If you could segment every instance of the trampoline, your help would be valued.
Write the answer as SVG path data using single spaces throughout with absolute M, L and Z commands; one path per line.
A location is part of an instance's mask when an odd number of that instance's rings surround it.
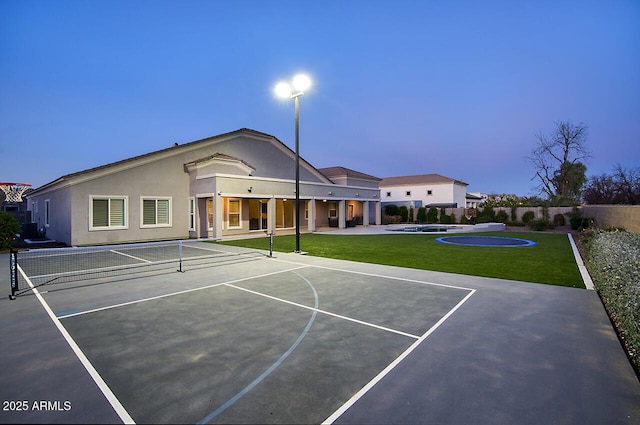
M 440 243 L 456 245 L 467 246 L 501 247 L 519 247 L 536 245 L 536 243 L 532 241 L 524 239 L 506 237 L 492 236 L 446 236 L 437 238 L 435 240 Z

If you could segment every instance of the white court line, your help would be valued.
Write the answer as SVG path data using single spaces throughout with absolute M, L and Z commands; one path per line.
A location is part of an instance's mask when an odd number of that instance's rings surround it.
M 469 291 L 473 291 L 473 289 L 471 288 L 425 281 L 391 276 L 372 273 L 356 271 L 346 270 L 332 267 L 316 265 L 309 265 L 309 267 L 314 267 L 322 269 L 344 272 L 345 273 L 349 273 L 382 278 L 387 279 L 403 281 L 427 285 L 438 286 L 447 288 L 458 289 Z M 301 264 L 294 262 L 285 260 L 273 259 L 275 261 L 292 264 Z M 414 269 L 418 271 L 420 269 Z
M 222 282 L 218 284 L 208 285 L 209 286 L 198 288 L 194 288 L 162 295 L 117 304 L 93 309 L 64 315 L 58 316 L 57 315 L 58 319 L 63 319 L 72 317 L 96 312 L 120 307 L 163 298 L 171 296 L 178 295 L 191 292 L 214 287 L 224 285 Z
M 415 339 L 419 339 L 419 336 L 392 329 L 356 319 L 322 310 L 279 298 L 255 291 L 226 283 L 226 286 L 250 293 L 270 299 L 295 306 L 313 311 L 338 318 L 374 328 L 397 334 Z
M 211 288 L 224 285 L 240 282 L 251 279 L 264 277 L 277 274 L 296 270 L 308 267 L 309 266 L 304 265 L 295 268 L 272 272 L 233 280 L 227 282 L 223 282 L 196 288 L 189 289 L 152 297 L 144 298 L 137 300 L 127 302 L 103 307 L 64 315 L 57 317 L 61 319 L 87 314 L 120 307 L 154 300 L 187 293 Z
M 139 257 L 138 257 L 118 251 L 114 249 L 115 250 L 110 250 L 110 252 L 134 259 L 143 262 L 147 263 L 151 263 L 153 262 Z
M 241 253 L 241 254 L 245 253 L 245 252 L 235 252 L 227 251 L 219 249 L 211 248 L 212 247 L 197 246 L 185 243 L 184 245 L 183 243 L 183 248 L 185 247 L 202 250 L 215 252 L 228 253 L 234 254 Z M 246 253 L 252 252 L 250 251 Z
M 472 291 L 455 306 L 433 326 L 398 357 L 350 399 L 324 421 L 323 424 L 331 424 L 336 420 L 362 397 L 399 364 L 430 335 L 441 325 L 460 307 L 477 291 L 471 290 Z
M 120 418 L 126 424 L 135 424 L 134 421 L 93 366 L 80 348 L 72 338 L 66 329 L 55 315 L 42 296 L 23 271 L 19 265 L 18 270 L 29 285 L 37 298 L 61 334 L 87 371 Z

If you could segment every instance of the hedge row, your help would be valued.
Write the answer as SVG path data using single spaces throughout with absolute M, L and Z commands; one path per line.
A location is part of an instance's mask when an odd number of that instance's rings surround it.
M 581 240 L 587 252 L 588 263 L 590 272 L 597 290 L 618 332 L 620 338 L 636 370 L 640 372 L 640 234 L 612 229 L 612 231 L 596 230 L 582 233 Z

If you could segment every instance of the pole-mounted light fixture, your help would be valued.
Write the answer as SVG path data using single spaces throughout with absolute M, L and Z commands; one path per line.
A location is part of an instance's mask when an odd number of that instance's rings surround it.
M 295 167 L 296 171 L 295 182 L 295 205 L 296 239 L 296 253 L 300 253 L 300 231 L 299 208 L 300 201 L 299 196 L 300 191 L 299 188 L 299 133 L 299 97 L 303 95 L 305 91 L 311 86 L 311 81 L 309 77 L 303 74 L 298 74 L 293 79 L 291 83 L 281 82 L 275 86 L 275 92 L 278 97 L 295 99 L 295 144 L 296 162 Z

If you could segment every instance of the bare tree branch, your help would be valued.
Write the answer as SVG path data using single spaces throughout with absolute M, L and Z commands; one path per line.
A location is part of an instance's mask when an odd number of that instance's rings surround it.
M 555 129 L 549 136 L 542 133 L 536 133 L 538 143 L 527 158 L 535 170 L 535 176 L 531 179 L 540 182 L 535 189 L 551 198 L 557 197 L 579 197 L 580 187 L 586 179 L 583 172 L 586 168 L 583 163 L 591 156 L 587 148 L 588 126 L 582 123 L 575 125 L 568 121 L 564 122 L 560 121 L 555 123 Z

